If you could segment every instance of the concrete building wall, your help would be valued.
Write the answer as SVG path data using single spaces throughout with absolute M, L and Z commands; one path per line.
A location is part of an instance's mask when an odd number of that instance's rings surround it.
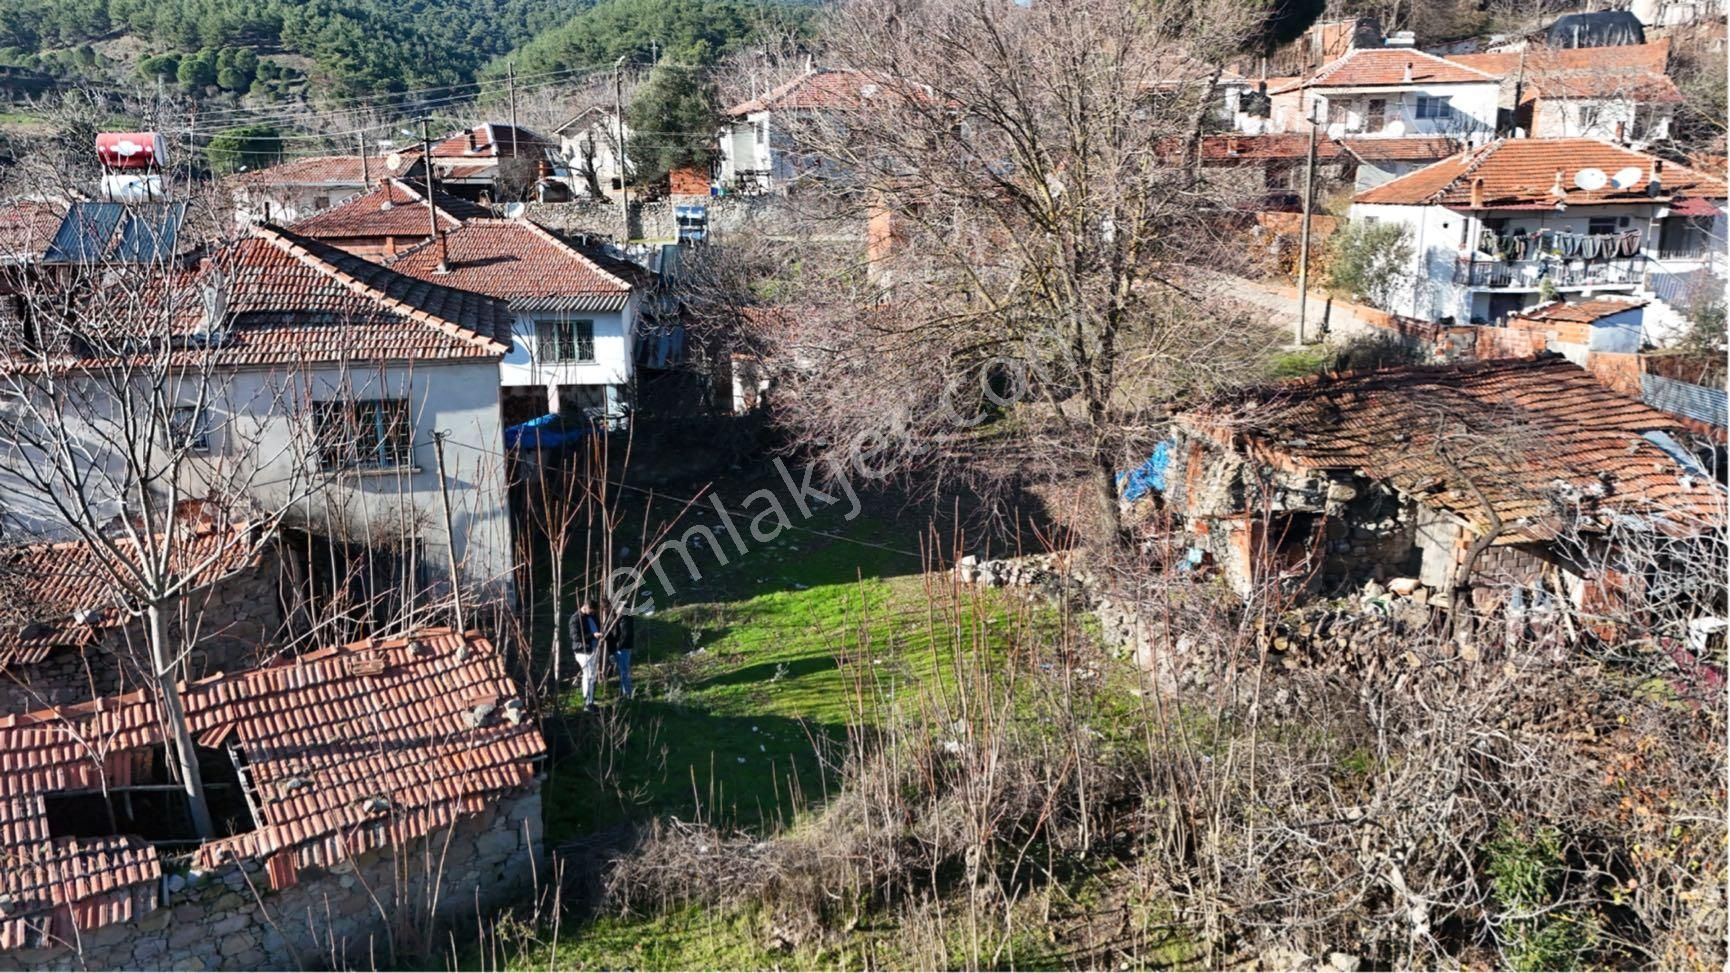
M 0 952 L 0 971 L 348 969 L 416 968 L 419 956 L 448 949 L 452 938 L 439 932 L 450 928 L 458 942 L 472 937 L 477 911 L 502 906 L 532 892 L 536 877 L 543 878 L 539 784 L 403 847 L 370 852 L 330 870 L 303 869 L 297 885 L 274 892 L 260 863 L 248 860 L 204 875 L 176 873 L 163 877 L 162 906 L 133 919 L 82 933 L 78 946 Z
M 635 328 L 639 298 L 634 294 L 623 311 L 607 312 L 518 312 L 513 325 L 513 348 L 502 360 L 499 370 L 501 384 L 507 387 L 528 386 L 546 386 L 550 408 L 556 411 L 560 408 L 559 386 L 599 386 L 608 388 L 609 405 L 623 403 L 625 388 L 633 378 Z M 589 362 L 562 362 L 549 360 L 539 347 L 538 321 L 557 322 L 563 320 L 585 320 L 593 322 L 594 360 Z

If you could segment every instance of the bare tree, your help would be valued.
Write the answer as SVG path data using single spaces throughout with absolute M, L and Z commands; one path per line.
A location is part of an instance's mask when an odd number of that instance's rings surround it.
M 220 581 L 226 566 L 248 564 L 274 540 L 276 526 L 307 490 L 305 482 L 271 484 L 277 503 L 260 505 L 259 479 L 279 453 L 304 448 L 292 434 L 273 444 L 236 419 L 245 414 L 297 415 L 293 399 L 243 400 L 229 379 L 222 349 L 225 310 L 219 281 L 207 279 L 202 289 L 189 288 L 172 252 L 135 263 L 96 261 L 57 266 L 27 280 L 14 299 L 7 337 L 9 353 L 0 369 L 0 455 L 9 535 L 74 540 L 87 547 L 115 604 L 142 622 L 145 642 L 138 664 L 159 699 L 176 770 L 185 789 L 194 827 L 203 838 L 213 833 L 178 687 L 198 621 L 176 625 L 176 616 L 194 589 Z M 125 215 L 149 225 L 151 211 L 131 211 Z
M 827 23 L 825 61 L 856 72 L 840 80 L 832 109 L 788 117 L 789 153 L 801 168 L 793 198 L 811 200 L 822 224 L 800 237 L 788 277 L 772 283 L 775 302 L 800 322 L 773 351 L 779 362 L 792 363 L 784 414 L 802 446 L 861 468 L 977 473 L 994 465 L 999 475 L 1085 482 L 1100 544 L 1115 544 L 1118 533 L 1116 474 L 1168 395 L 1232 378 L 1264 335 L 1186 280 L 1185 265 L 1226 262 L 1216 220 L 1236 197 L 1199 166 L 1200 136 L 1219 104 L 1215 84 L 1225 61 L 1253 40 L 1263 15 L 1251 5 L 1208 1 L 1154 6 L 1120 0 L 1029 6 L 985 0 L 906 0 L 843 5 Z M 812 243 L 869 224 L 870 246 L 828 260 Z M 1013 434 L 980 438 L 974 428 L 1011 405 L 1017 408 Z

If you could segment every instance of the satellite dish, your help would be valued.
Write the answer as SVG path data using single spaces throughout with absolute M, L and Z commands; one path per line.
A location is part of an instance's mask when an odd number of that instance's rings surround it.
M 1396 118 L 1387 121 L 1383 128 L 1383 134 L 1391 136 L 1400 136 L 1405 134 L 1406 127 L 1402 119 Z
M 503 212 L 505 217 L 513 219 L 523 216 L 526 211 L 526 204 L 522 202 L 512 202 L 507 204 L 503 208 Z
M 392 152 L 387 156 L 385 161 L 388 169 L 394 172 L 401 168 L 403 161 L 402 157 L 400 153 Z
M 1345 134 L 1345 124 L 1342 122 L 1335 122 L 1327 126 L 1326 132 L 1330 139 L 1337 139 Z
M 1603 189 L 1609 182 L 1609 178 L 1602 170 L 1595 168 L 1585 168 L 1578 171 L 1574 179 L 1574 183 L 1578 188 L 1589 192 Z
M 1611 185 L 1618 189 L 1627 189 L 1638 183 L 1643 171 L 1637 166 L 1630 166 L 1619 170 L 1610 177 Z

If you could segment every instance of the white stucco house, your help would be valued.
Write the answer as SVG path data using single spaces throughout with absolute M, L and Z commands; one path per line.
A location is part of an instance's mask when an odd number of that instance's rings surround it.
M 479 294 L 428 284 L 288 230 L 259 224 L 244 238 L 210 253 L 196 268 L 161 270 L 155 300 L 173 297 L 161 331 L 150 331 L 148 355 L 173 355 L 135 373 L 169 375 L 173 434 L 190 447 L 190 459 L 174 469 L 186 497 L 210 496 L 210 483 L 238 484 L 245 497 L 221 496 L 283 513 L 283 525 L 308 539 L 284 544 L 292 574 L 373 599 L 372 586 L 399 592 L 407 581 L 436 588 L 455 571 L 467 589 L 511 595 L 514 557 L 510 533 L 499 405 L 498 367 L 511 347 L 511 315 L 504 303 Z M 90 466 L 112 479 L 119 460 L 92 448 Z M 68 370 L 112 369 L 104 359 L 73 359 Z M 0 449 L 0 463 L 29 462 L 27 453 Z M 23 525 L 30 534 L 52 536 L 52 522 Z M 0 491 L 21 490 L 17 478 L 0 476 Z M 445 474 L 441 480 L 435 443 L 443 437 Z M 3 498 L 9 511 L 22 508 L 14 494 Z M 88 301 L 122 300 L 96 291 Z
M 1662 343 L 1681 327 L 1684 309 L 1702 294 L 1723 293 L 1725 274 L 1725 183 L 1715 178 L 1602 139 L 1502 139 L 1471 150 L 1356 195 L 1348 218 L 1405 225 L 1413 259 L 1388 311 L 1427 321 L 1489 324 L 1541 303 L 1618 294 L 1651 299 L 1643 314 L 1647 340 Z
M 746 193 L 780 191 L 800 177 L 820 170 L 823 163 L 800 149 L 798 135 L 800 126 L 820 122 L 825 115 L 859 110 L 873 98 L 888 94 L 883 80 L 861 71 L 837 69 L 814 69 L 766 93 L 725 109 L 726 124 L 718 136 L 717 181 L 725 191 Z
M 1411 137 L 1486 138 L 1495 132 L 1501 78 L 1407 47 L 1355 48 L 1309 75 L 1269 89 L 1274 131 L 1305 132 L 1313 122 L 1331 137 Z
M 477 292 L 507 303 L 512 317 L 512 348 L 503 358 L 495 384 L 502 384 L 503 408 L 509 425 L 552 412 L 583 415 L 615 424 L 623 420 L 630 405 L 640 298 L 636 281 L 646 270 L 578 245 L 527 219 L 469 219 L 442 239 L 398 255 L 389 265 L 396 271 L 422 281 Z
M 1516 51 L 1449 56 L 1448 61 L 1501 77 L 1500 106 L 1509 121 L 1506 127 L 1536 138 L 1592 137 L 1625 141 L 1637 147 L 1666 139 L 1683 96 L 1667 72 L 1670 44 L 1666 37 L 1650 43 L 1588 48 L 1553 48 L 1531 45 Z
M 628 148 L 632 135 L 629 124 L 622 123 L 614 111 L 596 106 L 580 112 L 557 127 L 553 134 L 558 138 L 568 180 L 575 194 L 587 196 L 606 196 L 621 190 L 621 154 L 618 150 L 621 132 Z M 622 163 L 627 177 L 635 174 L 635 166 L 630 162 L 627 151 Z M 592 174 L 595 185 L 590 185 L 589 179 Z

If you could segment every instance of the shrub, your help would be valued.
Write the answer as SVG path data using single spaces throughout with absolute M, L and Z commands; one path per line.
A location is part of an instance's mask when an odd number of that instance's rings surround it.
M 1352 221 L 1347 223 L 1329 240 L 1330 252 L 1327 274 L 1330 289 L 1340 295 L 1363 300 L 1385 311 L 1405 278 L 1414 253 L 1409 230 L 1404 224 Z

